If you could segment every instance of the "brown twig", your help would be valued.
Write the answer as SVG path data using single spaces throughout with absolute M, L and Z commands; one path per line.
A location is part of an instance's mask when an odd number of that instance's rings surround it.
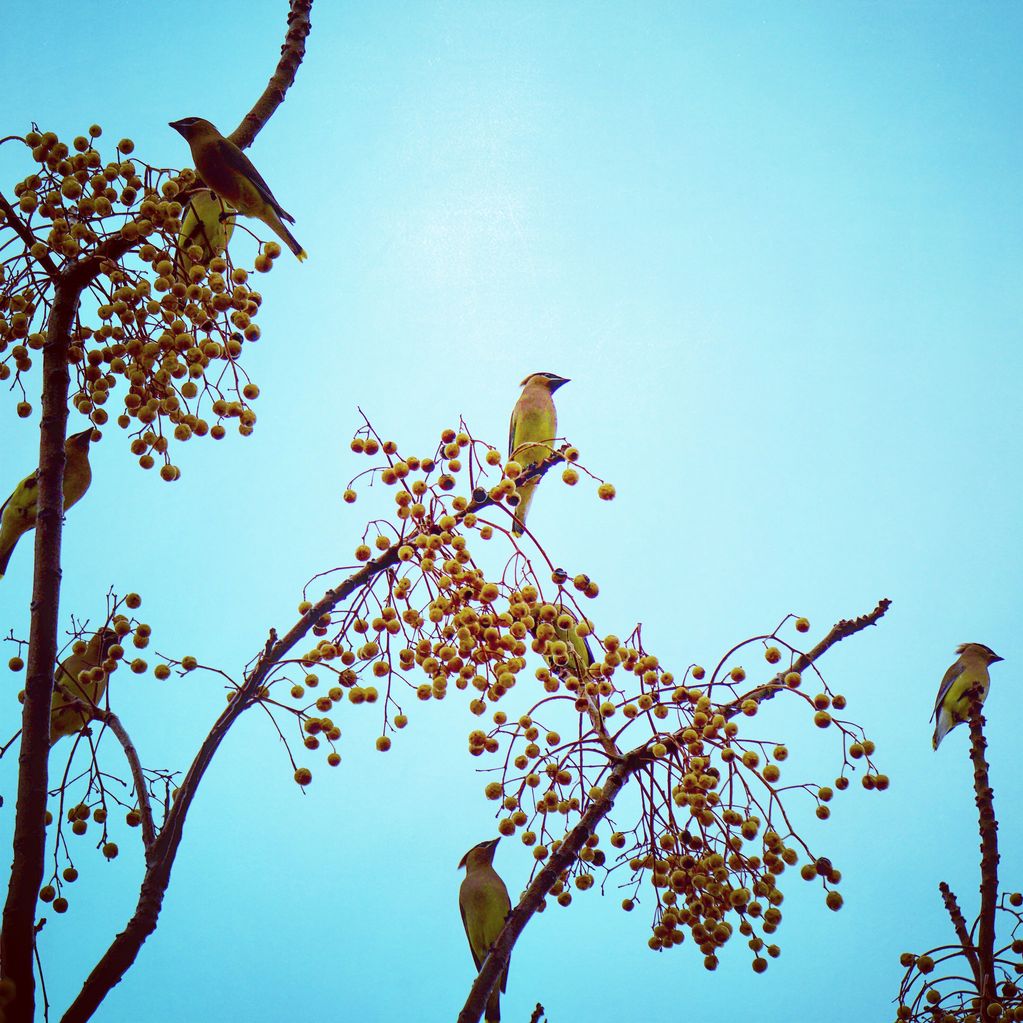
M 833 645 L 869 626 L 874 625 L 886 612 L 891 604 L 891 599 L 883 598 L 872 611 L 867 614 L 851 620 L 842 620 L 835 624 L 829 632 L 811 651 L 799 655 L 791 666 L 780 672 L 771 681 L 728 703 L 721 705 L 716 712 L 722 714 L 727 721 L 741 713 L 742 703 L 751 699 L 760 703 L 772 698 L 785 688 L 784 679 L 789 672 L 803 672 L 809 667 Z
M 2 194 L 0 194 L 0 209 L 5 214 L 6 222 L 19 236 L 27 248 L 31 249 L 37 240 L 26 224 Z M 47 251 L 37 260 L 50 278 L 55 281 L 58 277 L 59 272 L 50 255 Z
M 138 800 L 142 838 L 147 860 L 156 838 L 152 809 L 148 791 L 138 755 L 133 743 L 119 718 L 111 710 L 97 712 L 97 717 L 103 720 L 121 744 L 130 768 Z
M 511 912 L 475 979 L 464 1006 L 458 1017 L 458 1023 L 478 1023 L 492 989 L 506 967 L 515 943 L 531 917 L 563 871 L 569 868 L 591 834 L 612 809 L 615 798 L 634 774 L 650 764 L 653 757 L 649 747 L 657 740 L 653 739 L 630 751 L 617 761 L 603 785 L 600 796 L 589 805 L 579 820 L 527 888 L 519 902 Z M 891 601 L 883 598 L 871 613 L 852 620 L 842 620 L 809 652 L 799 657 L 793 670 L 805 670 L 834 644 L 877 622 L 889 608 Z M 735 703 L 731 717 L 738 713 L 742 700 L 754 699 L 759 701 L 770 698 L 778 691 L 779 683 L 775 682 L 759 687 Z
M 973 944 L 966 923 L 954 894 L 947 883 L 943 881 L 939 883 L 939 890 L 965 957 L 969 963 L 974 976 L 978 991 L 980 990 L 982 976 L 976 949 Z

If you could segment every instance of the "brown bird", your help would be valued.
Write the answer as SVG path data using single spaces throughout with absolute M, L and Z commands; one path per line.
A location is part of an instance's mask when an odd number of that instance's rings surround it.
M 552 396 L 555 391 L 570 380 L 550 372 L 539 372 L 527 376 L 522 383 L 523 390 L 511 414 L 509 437 L 509 458 L 519 463 L 525 471 L 550 456 L 557 433 L 557 415 Z M 536 479 L 525 483 L 516 490 L 520 501 L 515 509 L 515 520 L 512 530 L 513 535 L 522 536 L 528 511 L 537 483 Z
M 69 656 L 57 669 L 51 702 L 50 723 L 50 747 L 63 737 L 79 732 L 96 717 L 96 710 L 107 686 L 107 675 L 102 665 L 110 648 L 119 640 L 115 631 L 105 626 L 93 635 L 82 653 Z
M 235 143 L 224 137 L 210 121 L 196 117 L 187 117 L 168 124 L 184 137 L 189 144 L 196 170 L 206 185 L 231 206 L 243 214 L 260 220 L 282 240 L 300 261 L 307 259 L 307 254 L 282 221 L 294 224 L 294 218 L 284 210 L 250 160 Z
M 478 972 L 504 926 L 511 904 L 506 886 L 494 869 L 492 863 L 499 837 L 478 844 L 468 851 L 459 863 L 459 868 L 466 867 L 466 875 L 459 889 L 459 907 L 474 962 Z M 507 965 L 488 998 L 485 1016 L 486 1023 L 497 1023 L 500 1019 L 500 993 L 506 990 Z
M 977 698 L 982 706 L 986 699 L 990 685 L 989 666 L 1004 659 L 987 646 L 979 643 L 964 643 L 955 650 L 960 656 L 947 670 L 940 685 L 932 715 L 935 725 L 931 748 L 937 750 L 944 736 L 959 723 L 968 720 L 972 692 L 976 692 Z
M 39 474 L 38 469 L 20 482 L 11 495 L 0 508 L 0 579 L 5 574 L 12 553 L 21 536 L 36 527 L 38 486 Z M 63 480 L 64 508 L 65 512 L 85 494 L 91 482 L 91 469 L 89 461 L 89 447 L 93 432 L 91 427 L 81 432 L 70 436 L 65 440 L 65 466 Z

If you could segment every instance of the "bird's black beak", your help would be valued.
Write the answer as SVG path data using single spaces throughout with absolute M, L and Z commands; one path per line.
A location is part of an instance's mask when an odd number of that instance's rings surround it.
M 558 377 L 558 378 L 551 381 L 549 388 L 550 392 L 554 392 L 566 383 L 570 382 L 569 378 Z
M 172 122 L 168 122 L 168 126 L 169 126 L 184 136 L 183 122 L 180 120 Z
M 990 663 L 994 663 L 1004 661 L 1003 657 L 997 655 L 993 655 L 991 659 Z

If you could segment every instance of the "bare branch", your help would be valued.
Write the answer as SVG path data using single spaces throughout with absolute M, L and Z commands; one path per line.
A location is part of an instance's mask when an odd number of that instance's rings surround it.
M 980 889 L 981 903 L 978 934 L 978 951 L 981 982 L 979 986 L 983 1014 L 996 996 L 994 964 L 995 916 L 997 904 L 998 869 L 999 857 L 997 841 L 997 824 L 993 803 L 993 791 L 990 785 L 986 757 L 986 740 L 983 733 L 984 719 L 980 709 L 979 694 L 973 694 L 975 698 L 971 699 L 969 724 L 971 740 L 970 754 L 974 769 L 975 799 L 978 811 L 981 842 L 981 878 Z
M 826 636 L 810 651 L 798 657 L 792 666 L 777 674 L 772 681 L 756 688 L 743 696 L 720 706 L 718 711 L 728 720 L 740 714 L 742 705 L 746 700 L 753 700 L 760 703 L 772 698 L 785 688 L 784 681 L 785 675 L 793 671 L 802 673 L 825 653 L 833 645 L 876 623 L 886 612 L 891 604 L 891 599 L 883 598 L 869 614 L 850 620 L 843 620 L 835 624 Z
M 954 894 L 947 883 L 943 881 L 938 884 L 943 902 L 950 917 L 957 937 L 959 939 L 963 954 L 967 959 L 973 972 L 978 991 L 981 985 L 981 971 L 976 949 L 972 942 L 966 923 Z
M 243 150 L 251 145 L 258 133 L 283 101 L 287 91 L 293 83 L 298 69 L 305 55 L 305 41 L 311 29 L 310 14 L 312 0 L 291 0 L 288 18 L 288 30 L 282 47 L 280 60 L 263 93 L 229 138 Z
M 126 730 L 118 717 L 111 711 L 98 711 L 97 716 L 109 727 L 121 744 L 128 762 L 137 796 L 141 821 L 141 832 L 147 861 L 156 839 L 152 810 L 146 783 L 137 752 Z

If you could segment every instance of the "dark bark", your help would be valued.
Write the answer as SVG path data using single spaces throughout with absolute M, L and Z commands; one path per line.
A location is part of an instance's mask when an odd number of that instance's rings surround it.
M 981 858 L 980 906 L 977 949 L 980 975 L 978 989 L 981 1000 L 982 1015 L 996 996 L 994 961 L 995 917 L 997 901 L 999 855 L 997 841 L 997 826 L 986 758 L 986 740 L 983 733 L 984 719 L 980 711 L 979 701 L 972 701 L 969 722 L 971 739 L 970 754 L 974 770 L 975 801 L 978 808 Z
M 43 384 L 32 602 L 13 844 L 13 860 L 0 937 L 0 975 L 14 984 L 14 998 L 6 1009 L 6 1023 L 32 1023 L 34 1011 L 33 949 L 37 897 L 43 879 L 46 835 L 44 820 L 47 799 L 50 708 L 56 662 L 61 569 L 61 540 L 63 513 L 63 484 L 70 376 L 67 357 L 71 327 L 82 289 L 80 282 L 63 277 L 56 286 L 43 353 Z

